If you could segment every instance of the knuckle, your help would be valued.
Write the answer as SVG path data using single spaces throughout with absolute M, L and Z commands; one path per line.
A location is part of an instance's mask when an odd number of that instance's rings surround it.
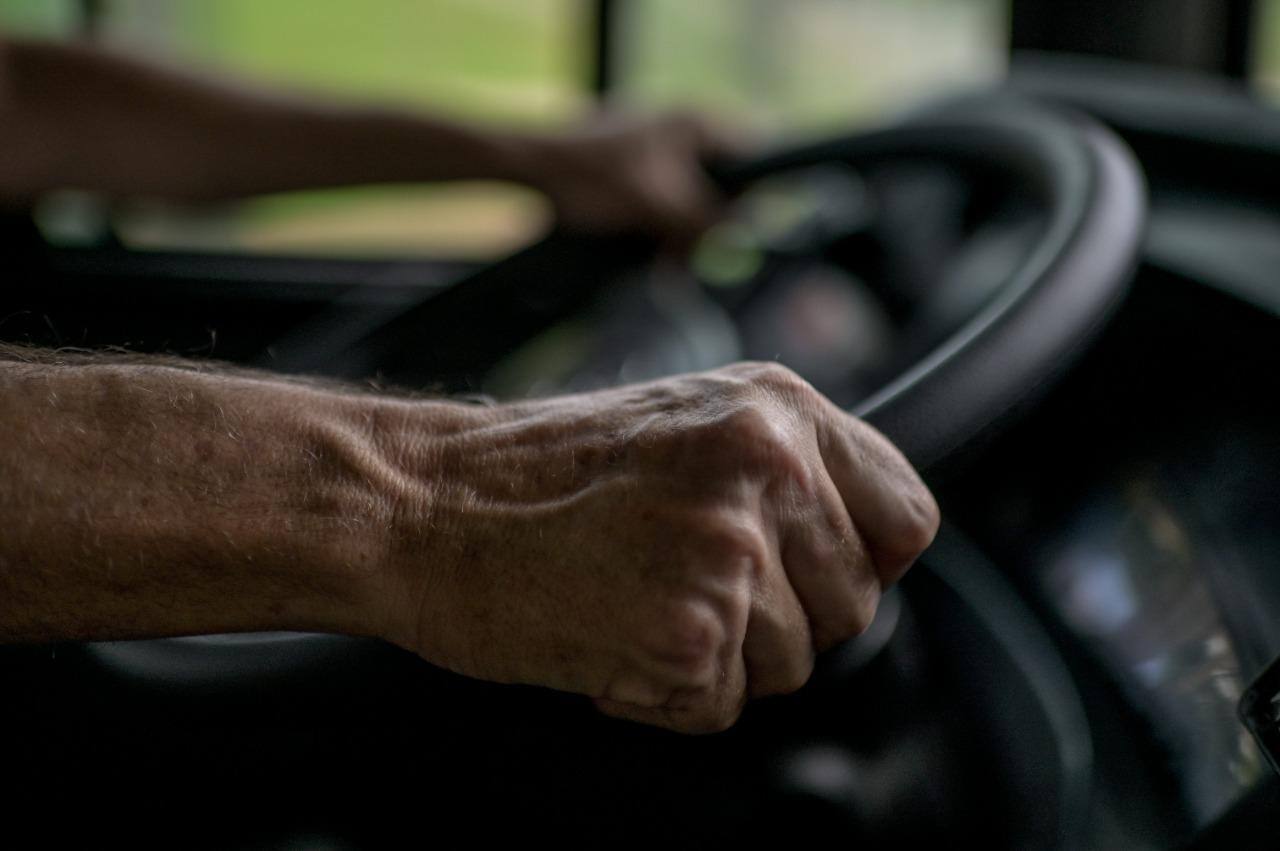
M 730 573 L 753 572 L 767 560 L 768 548 L 764 533 L 759 524 L 749 517 L 735 512 L 719 511 L 696 520 L 695 533 L 699 542 L 700 555 L 716 566 L 721 566 Z
M 746 361 L 730 367 L 736 374 L 757 387 L 787 395 L 812 392 L 812 387 L 808 382 L 792 370 L 781 363 L 769 361 Z
M 659 648 L 663 661 L 670 665 L 685 684 L 704 683 L 714 679 L 725 631 L 720 619 L 710 606 L 687 600 L 671 604 L 664 620 L 663 636 Z
M 769 412 L 761 405 L 753 401 L 744 401 L 719 415 L 709 422 L 708 437 L 725 442 L 734 447 L 759 445 L 770 445 L 777 440 L 777 431 L 775 423 Z
M 867 631 L 875 620 L 881 594 L 876 583 L 872 582 L 856 598 L 849 601 L 837 611 L 829 614 L 824 620 L 815 643 L 822 649 L 828 649 L 860 635 Z
M 899 564 L 912 562 L 932 544 L 940 525 L 940 513 L 936 501 L 922 484 L 903 493 L 889 529 L 884 530 L 882 550 L 884 556 Z
M 719 417 L 706 435 L 707 451 L 722 460 L 731 463 L 744 472 L 803 484 L 809 482 L 808 465 L 795 440 L 788 433 L 789 420 L 759 401 L 752 400 L 739 405 Z
M 847 520 L 839 527 L 833 517 L 830 530 L 822 529 L 815 523 L 792 533 L 784 544 L 783 561 L 807 580 L 834 589 L 843 587 L 847 576 L 873 575 L 874 571 L 861 539 Z

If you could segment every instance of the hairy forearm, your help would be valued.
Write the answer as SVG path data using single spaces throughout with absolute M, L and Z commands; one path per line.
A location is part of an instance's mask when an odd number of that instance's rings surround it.
M 30 363 L 0 358 L 0 524 L 0 641 L 40 641 L 275 629 L 315 630 L 380 635 L 384 608 L 396 593 L 382 570 L 390 528 L 409 514 L 426 526 L 431 504 L 423 479 L 406 474 L 405 461 L 425 466 L 426 458 L 404 458 L 404 444 L 427 454 L 431 428 L 447 429 L 462 406 L 354 395 L 293 383 L 137 363 L 76 362 L 60 365 L 42 356 Z M 422 433 L 413 445 L 398 439 L 411 427 Z M 395 452 L 379 436 L 396 435 Z
M 6 358 L 0 352 L 0 578 L 0 640 L 63 640 L 272 629 L 320 630 L 379 636 L 460 673 L 492 680 L 543 685 L 591 696 L 609 714 L 687 731 L 721 730 L 733 722 L 748 697 L 793 691 L 808 679 L 816 653 L 868 627 L 884 587 L 896 581 L 930 542 L 939 525 L 936 502 L 902 456 L 875 430 L 839 410 L 796 375 L 775 364 L 747 364 L 599 392 L 487 408 L 359 394 L 258 375 L 198 372 L 191 364 L 52 362 L 48 353 Z
M 60 187 L 93 190 L 116 196 L 203 202 L 292 189 L 366 183 L 467 179 L 529 179 L 540 142 L 536 137 L 500 133 L 402 111 L 345 106 L 233 87 L 85 46 L 14 40 L 0 46 L 0 150 L 0 198 L 21 199 Z

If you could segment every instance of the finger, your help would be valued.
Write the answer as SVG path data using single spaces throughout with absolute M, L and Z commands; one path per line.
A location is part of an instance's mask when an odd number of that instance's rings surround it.
M 833 407 L 819 433 L 820 451 L 831 478 L 842 497 L 850 518 L 866 542 L 883 585 L 896 582 L 932 541 L 939 524 L 938 507 L 932 495 L 906 459 L 886 438 L 868 424 Z
M 675 690 L 671 685 L 665 684 L 655 676 L 637 670 L 627 670 L 615 674 L 609 681 L 604 691 L 603 699 L 615 704 L 644 708 L 654 708 L 663 706 L 670 701 Z
M 824 650 L 863 632 L 872 622 L 881 596 L 881 581 L 873 558 L 850 518 L 839 492 L 829 478 L 823 474 L 818 483 L 817 498 L 808 510 L 788 524 L 783 546 L 783 562 L 792 587 L 808 616 L 815 649 Z
M 743 650 L 749 694 L 753 697 L 790 693 L 802 687 L 808 680 L 814 665 L 814 641 L 808 614 L 790 583 L 777 552 L 771 564 L 767 565 L 758 578 L 753 593 Z
M 717 682 L 712 688 L 675 690 L 666 704 L 658 706 L 643 706 L 607 698 L 597 698 L 593 702 L 599 711 L 613 718 L 655 726 L 683 733 L 698 734 L 720 732 L 729 728 L 739 717 L 746 701 L 746 674 L 741 653 L 733 653 Z

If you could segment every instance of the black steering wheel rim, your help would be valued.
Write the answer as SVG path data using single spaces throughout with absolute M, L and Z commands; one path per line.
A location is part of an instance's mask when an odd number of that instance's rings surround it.
M 886 434 L 920 468 L 932 467 L 1048 384 L 1084 349 L 1124 295 L 1138 256 L 1146 215 L 1145 185 L 1139 167 L 1124 143 L 1103 127 L 1080 116 L 1066 116 L 1015 99 L 961 102 L 893 128 L 776 153 L 723 171 L 720 180 L 735 190 L 767 176 L 820 163 L 839 162 L 861 168 L 889 160 L 918 157 L 959 163 L 971 168 L 1004 172 L 1038 198 L 1047 217 L 1039 238 L 987 305 L 914 365 L 851 409 Z

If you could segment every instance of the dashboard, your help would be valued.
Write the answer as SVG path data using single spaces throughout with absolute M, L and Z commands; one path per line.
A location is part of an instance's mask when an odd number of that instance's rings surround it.
M 1113 690 L 1114 699 L 1133 710 L 1129 732 L 1152 743 L 1154 773 L 1167 779 L 1186 834 L 1204 829 L 1259 786 L 1274 782 L 1271 769 L 1236 714 L 1245 687 L 1280 653 L 1280 577 L 1274 566 L 1280 547 L 1280 447 L 1273 428 L 1280 410 L 1275 381 L 1280 355 L 1273 343 L 1280 331 L 1280 307 L 1240 297 L 1229 275 L 1183 276 L 1151 260 L 1143 268 L 1129 301 L 1105 339 L 1057 395 L 985 459 L 980 483 L 957 484 L 966 526 L 1008 568 L 1060 635 Z M 1161 240 L 1163 223 L 1158 207 L 1153 216 L 1151 241 Z

